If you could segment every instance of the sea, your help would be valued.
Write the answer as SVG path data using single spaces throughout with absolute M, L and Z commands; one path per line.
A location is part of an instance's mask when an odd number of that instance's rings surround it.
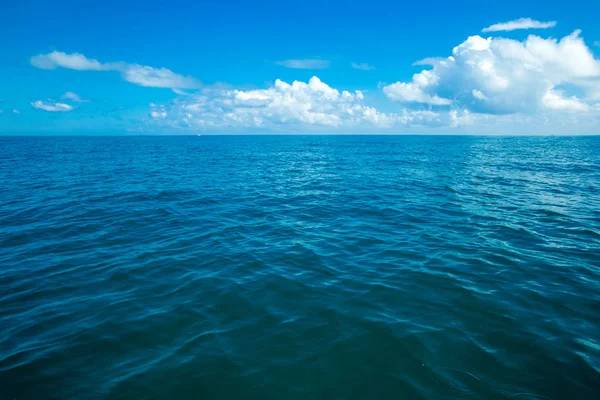
M 600 137 L 379 136 L 373 135 L 305 136 L 200 136 L 40 137 L 0 137 L 0 400 L 173 399 L 600 399 Z

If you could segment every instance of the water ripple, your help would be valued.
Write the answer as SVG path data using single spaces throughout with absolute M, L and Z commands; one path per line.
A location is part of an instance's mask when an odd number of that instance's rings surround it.
M 201 137 L 71 138 L 0 138 L 0 342 L 0 399 L 316 398 L 541 399 L 596 399 L 600 388 L 600 138 L 382 137 L 377 136 Z

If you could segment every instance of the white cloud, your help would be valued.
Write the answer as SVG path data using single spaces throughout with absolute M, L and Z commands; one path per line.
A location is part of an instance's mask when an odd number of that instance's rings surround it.
M 135 64 L 129 64 L 124 62 L 102 63 L 94 59 L 89 59 L 82 54 L 78 53 L 69 54 L 55 51 L 51 53 L 38 55 L 31 58 L 30 62 L 34 66 L 43 69 L 55 69 L 59 67 L 75 70 L 84 71 L 115 71 L 120 72 L 123 79 L 129 82 L 141 86 L 177 89 L 196 89 L 200 87 L 201 83 L 193 77 L 177 74 L 170 70 L 165 68 L 156 68 Z
M 399 82 L 386 86 L 383 90 L 387 97 L 394 101 L 409 103 L 411 102 L 428 104 L 433 105 L 448 105 L 453 104 L 451 100 L 439 97 L 438 95 L 431 95 L 424 92 L 422 88 L 418 83 L 414 82 L 408 83 Z
M 152 110 L 151 112 L 150 110 L 150 116 L 153 118 L 166 118 L 168 115 L 166 111 L 156 111 Z
M 78 53 L 69 54 L 62 52 L 55 51 L 47 54 L 42 54 L 31 57 L 30 61 L 35 67 L 43 69 L 55 69 L 59 67 L 70 69 L 83 71 L 84 70 L 92 70 L 99 71 L 112 69 L 111 64 L 103 64 L 94 59 L 89 59 L 82 54 Z
M 89 102 L 89 100 L 85 100 L 83 99 L 77 94 L 73 92 L 66 92 L 61 98 L 65 100 L 69 100 L 75 102 L 81 103 L 85 102 Z
M 474 98 L 481 100 L 489 100 L 481 91 L 477 89 L 473 89 L 472 92 Z
M 166 110 L 166 106 L 164 105 L 157 105 L 153 103 L 150 103 L 150 110 L 149 114 L 152 119 L 166 119 L 169 115 Z
M 18 110 L 14 109 L 13 109 L 9 112 L 11 112 L 15 114 L 20 114 L 20 112 Z M 0 114 L 6 113 L 5 112 L 3 109 L 0 109 Z M 8 110 L 6 111 L 8 113 L 9 111 Z
M 495 24 L 483 29 L 482 32 L 510 31 L 522 29 L 545 29 L 555 27 L 558 23 L 555 21 L 542 22 L 534 20 L 530 18 L 521 18 L 519 19 L 510 21 L 502 23 Z
M 177 88 L 172 88 L 172 90 L 175 94 L 182 95 L 188 95 L 191 94 L 187 92 Z
M 418 129 L 425 127 L 457 127 L 472 124 L 475 118 L 468 110 L 451 110 L 435 112 L 428 110 L 412 110 L 402 109 L 397 113 L 387 113 L 367 104 L 367 100 L 361 91 L 341 91 L 331 87 L 315 76 L 307 82 L 296 81 L 289 83 L 279 80 L 266 89 L 244 90 L 237 89 L 207 88 L 198 93 L 182 98 L 178 98 L 166 105 L 150 104 L 149 116 L 153 123 L 166 127 L 216 132 L 220 130 L 244 132 L 253 131 L 284 132 L 357 132 L 392 131 Z
M 463 110 L 460 112 L 454 109 L 449 112 L 450 120 L 450 126 L 455 128 L 466 125 L 472 125 L 474 122 L 474 118 L 468 110 Z
M 200 83 L 195 78 L 187 76 L 183 76 L 175 73 L 168 69 L 164 68 L 157 69 L 152 67 L 136 65 L 128 65 L 121 70 L 122 76 L 126 81 L 142 86 L 151 87 L 182 89 L 194 89 L 199 87 Z
M 559 89 L 548 88 L 539 100 L 538 113 L 534 114 L 493 115 L 480 113 L 453 101 L 451 106 L 444 104 L 433 110 L 429 109 L 402 108 L 395 113 L 384 112 L 368 104 L 368 100 L 361 91 L 340 91 L 313 77 L 309 81 L 288 83 L 278 80 L 272 85 L 264 89 L 246 90 L 226 88 L 206 88 L 195 94 L 178 98 L 168 104 L 150 104 L 149 116 L 152 123 L 165 127 L 187 131 L 232 132 L 244 132 L 257 131 L 290 133 L 295 132 L 416 132 L 421 133 L 430 129 L 445 129 L 455 132 L 487 132 L 494 127 L 508 126 L 516 132 L 524 132 L 522 126 L 534 126 L 538 129 L 557 131 L 558 121 L 567 130 L 572 128 L 574 122 L 567 115 L 584 112 L 592 118 L 585 119 L 588 129 L 594 119 L 593 108 L 574 96 L 567 96 Z M 472 89 L 469 93 L 471 98 L 483 102 L 492 102 L 496 101 L 482 90 Z M 423 80 L 417 78 L 415 82 L 423 84 Z M 432 80 L 432 85 L 437 85 L 438 81 Z
M 542 99 L 542 102 L 544 106 L 550 109 L 556 110 L 575 111 L 586 111 L 590 110 L 590 106 L 584 103 L 579 99 L 574 96 L 568 97 L 564 97 L 564 95 L 561 91 L 549 89 Z
M 71 111 L 75 108 L 67 104 L 56 102 L 46 102 L 39 100 L 31 103 L 31 106 L 38 109 L 50 112 L 67 112 Z
M 473 36 L 453 49 L 452 56 L 445 58 L 433 58 L 421 61 L 417 65 L 430 64 L 433 68 L 415 74 L 410 82 L 396 82 L 383 88 L 384 93 L 392 100 L 403 103 L 422 103 L 435 106 L 449 106 L 453 109 L 464 109 L 471 113 L 496 114 L 531 113 L 549 109 L 558 110 L 585 111 L 591 109 L 585 104 L 600 97 L 600 60 L 596 59 L 581 37 L 579 30 L 561 39 L 545 39 L 532 35 L 522 41 L 500 38 Z M 581 98 L 565 96 L 557 87 L 568 84 L 578 88 L 583 94 Z
M 358 63 L 352 62 L 351 65 L 354 69 L 365 70 L 373 70 L 376 68 L 366 63 Z
M 247 90 L 231 89 L 205 89 L 200 93 L 176 100 L 167 106 L 151 105 L 150 116 L 155 120 L 161 121 L 177 126 L 201 129 L 228 128 L 256 128 L 276 131 L 280 127 L 326 127 L 331 129 L 362 126 L 389 127 L 402 120 L 402 116 L 394 114 L 387 114 L 364 104 L 364 94 L 360 91 L 338 91 L 314 76 L 308 83 L 296 81 L 290 84 L 280 80 L 266 89 Z
M 328 60 L 314 59 L 291 59 L 289 60 L 277 61 L 276 64 L 289 68 L 298 69 L 325 69 L 329 67 L 330 63 Z

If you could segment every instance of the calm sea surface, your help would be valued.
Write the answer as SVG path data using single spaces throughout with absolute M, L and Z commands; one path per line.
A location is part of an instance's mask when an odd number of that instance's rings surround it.
M 600 399 L 600 137 L 529 137 L 293 136 L 0 138 L 0 400 L 51 399 Z

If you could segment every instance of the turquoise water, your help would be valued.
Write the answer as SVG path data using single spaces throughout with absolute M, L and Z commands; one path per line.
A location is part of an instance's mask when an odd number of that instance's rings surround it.
M 598 399 L 600 395 L 600 137 L 562 137 L 274 136 L 0 138 L 0 399 Z

